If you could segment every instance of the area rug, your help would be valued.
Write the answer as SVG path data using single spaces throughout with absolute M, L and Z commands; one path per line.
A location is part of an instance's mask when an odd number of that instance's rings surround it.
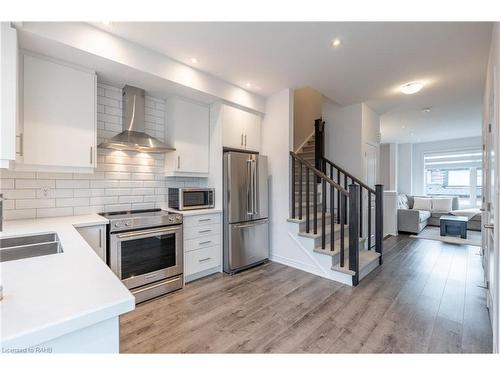
M 431 227 L 427 226 L 417 235 L 410 235 L 410 237 L 423 239 L 434 240 L 455 244 L 471 245 L 476 246 L 481 246 L 481 232 L 477 231 L 467 231 L 467 239 L 463 239 L 459 237 L 449 236 L 440 236 L 440 227 Z

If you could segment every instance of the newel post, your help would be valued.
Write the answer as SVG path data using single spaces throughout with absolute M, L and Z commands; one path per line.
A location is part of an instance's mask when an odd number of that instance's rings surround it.
M 350 184 L 349 187 L 349 235 L 349 270 L 356 272 L 352 277 L 353 286 L 358 285 L 359 281 L 359 220 L 358 216 L 360 203 L 359 198 L 359 194 L 360 186 L 356 184 Z
M 379 261 L 380 266 L 383 262 L 382 258 L 383 246 L 383 185 L 378 184 L 374 186 L 376 191 L 375 202 L 375 251 L 380 254 Z

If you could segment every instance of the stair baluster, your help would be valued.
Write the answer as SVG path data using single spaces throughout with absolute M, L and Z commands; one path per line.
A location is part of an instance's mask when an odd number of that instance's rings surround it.
M 305 168 L 306 174 L 306 232 L 309 233 L 310 231 L 310 198 L 309 193 L 310 195 L 309 188 L 309 168 L 307 167 Z

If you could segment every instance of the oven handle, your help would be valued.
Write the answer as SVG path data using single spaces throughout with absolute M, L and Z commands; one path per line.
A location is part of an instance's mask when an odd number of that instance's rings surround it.
M 115 236 L 120 239 L 123 238 L 127 238 L 140 236 L 144 235 L 155 234 L 169 233 L 177 231 L 181 227 L 177 226 L 172 228 L 157 230 L 159 229 L 153 230 L 147 230 L 130 232 L 119 234 Z

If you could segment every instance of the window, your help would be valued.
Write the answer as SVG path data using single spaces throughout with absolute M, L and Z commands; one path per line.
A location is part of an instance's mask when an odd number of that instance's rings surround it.
M 482 189 L 482 154 L 480 149 L 476 150 L 469 150 L 440 153 L 428 153 L 424 154 L 425 179 L 425 191 L 426 195 L 435 196 L 458 196 L 460 208 L 478 207 L 481 205 Z

